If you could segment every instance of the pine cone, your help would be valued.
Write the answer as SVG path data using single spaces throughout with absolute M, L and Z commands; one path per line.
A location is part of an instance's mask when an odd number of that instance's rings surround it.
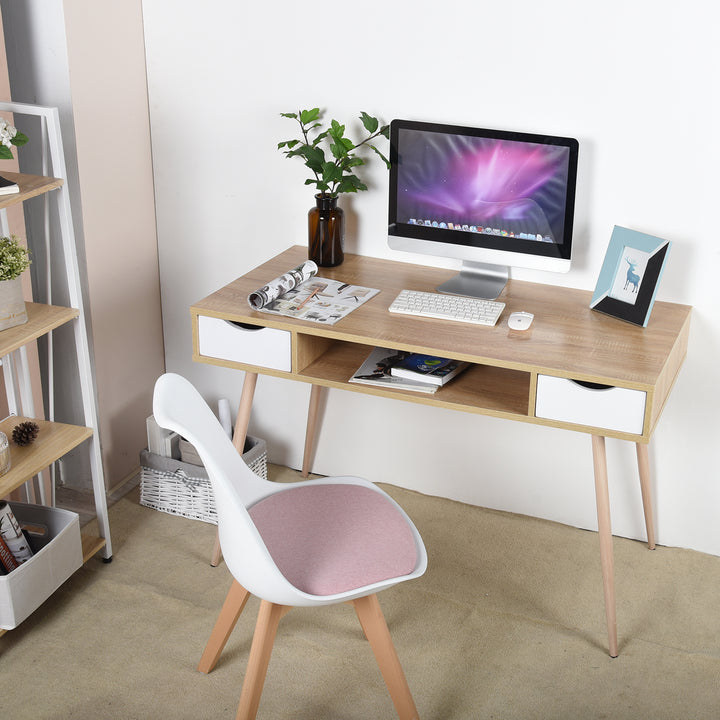
M 21 446 L 29 445 L 31 443 L 36 439 L 39 432 L 39 425 L 32 421 L 27 421 L 19 424 L 12 430 L 12 439 L 16 445 Z

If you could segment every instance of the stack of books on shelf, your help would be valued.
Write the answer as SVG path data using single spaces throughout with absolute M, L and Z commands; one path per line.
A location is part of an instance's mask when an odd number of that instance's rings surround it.
M 434 393 L 467 367 L 469 363 L 434 356 L 393 350 L 386 348 L 374 348 L 362 365 L 350 379 L 349 382 L 388 387 L 426 393 Z
M 6 195 L 19 193 L 19 186 L 15 182 L 4 177 L 0 175 L 0 195 Z

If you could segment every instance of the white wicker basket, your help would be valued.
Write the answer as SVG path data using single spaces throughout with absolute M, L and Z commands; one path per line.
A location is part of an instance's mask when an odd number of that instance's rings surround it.
M 140 454 L 141 470 L 141 485 L 140 504 L 164 512 L 210 523 L 217 524 L 217 517 L 211 485 L 204 467 L 157 455 L 144 449 Z M 247 436 L 243 459 L 253 472 L 264 479 L 267 479 L 267 459 L 266 444 L 264 440 Z

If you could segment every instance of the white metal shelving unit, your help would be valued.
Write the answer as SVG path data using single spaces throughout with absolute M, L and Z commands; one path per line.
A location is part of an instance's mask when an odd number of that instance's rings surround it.
M 49 344 L 48 393 L 49 399 L 48 420 L 37 420 L 41 430 L 37 440 L 29 446 L 21 448 L 11 447 L 12 468 L 0 478 L 0 497 L 4 497 L 53 464 L 74 448 L 82 445 L 88 448 L 97 521 L 98 536 L 83 535 L 83 554 L 86 561 L 100 551 L 105 561 L 110 561 L 112 555 L 104 476 L 98 428 L 95 387 L 69 193 L 65 184 L 67 175 L 57 108 L 9 102 L 0 102 L 0 111 L 40 118 L 42 130 L 42 175 L 3 172 L 3 176 L 18 182 L 20 193 L 0 197 L 0 220 L 3 234 L 9 235 L 6 207 L 52 192 L 57 194 L 57 209 L 69 303 L 69 307 L 54 305 L 48 289 L 48 304 L 27 303 L 28 323 L 0 331 L 0 355 L 4 369 L 8 407 L 14 416 L 0 423 L 0 427 L 9 437 L 15 424 L 25 417 L 34 418 L 35 412 L 30 384 L 26 345 L 46 335 Z M 54 422 L 52 356 L 52 331 L 68 322 L 73 325 L 84 427 Z M 41 482 L 40 489 L 41 502 L 54 505 L 54 481 L 51 490 L 52 498 L 47 498 Z M 31 250 L 37 238 L 28 238 L 28 244 Z

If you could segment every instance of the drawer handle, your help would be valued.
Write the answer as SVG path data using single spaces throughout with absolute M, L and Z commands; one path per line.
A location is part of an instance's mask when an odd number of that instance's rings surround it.
M 225 321 L 230 324 L 245 330 L 254 331 L 258 331 L 266 328 L 262 327 L 264 326 L 259 326 L 252 324 L 245 323 L 236 321 Z
M 590 382 L 586 381 L 572 380 L 571 381 L 583 387 L 594 390 L 604 390 L 613 389 L 615 386 L 603 384 Z

